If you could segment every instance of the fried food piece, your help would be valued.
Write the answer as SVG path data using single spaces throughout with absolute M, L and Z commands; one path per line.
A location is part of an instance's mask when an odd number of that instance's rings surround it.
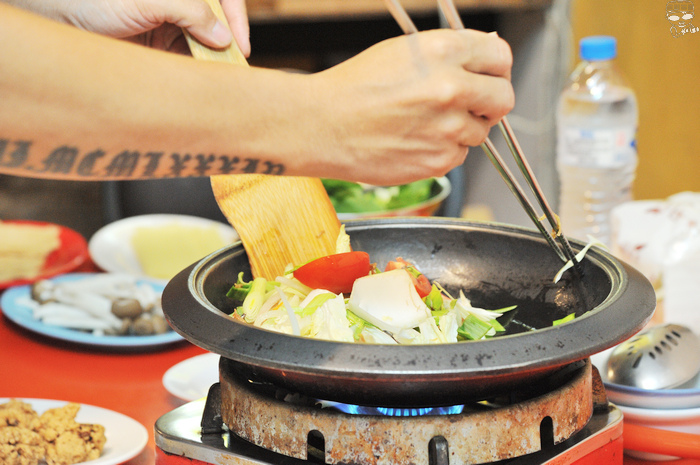
M 48 465 L 71 465 L 75 463 L 96 459 L 100 456 L 106 442 L 105 430 L 102 425 L 76 423 L 75 418 L 80 408 L 80 404 L 70 403 L 62 407 L 47 410 L 38 419 L 36 430 L 46 442 L 46 461 Z
M 15 426 L 2 426 L 0 429 L 0 462 L 4 465 L 37 465 L 45 458 L 45 443 L 39 434 L 27 428 Z
M 40 417 L 28 403 L 14 399 L 0 406 L 0 464 L 5 465 L 70 465 L 99 458 L 106 443 L 105 429 L 103 425 L 78 423 L 75 419 L 80 408 L 78 403 L 69 403 L 62 407 L 47 410 Z
M 71 465 L 79 462 L 83 462 L 99 458 L 104 447 L 106 440 L 104 433 L 104 427 L 101 425 L 77 424 L 77 427 L 65 431 L 58 436 L 55 441 L 48 443 L 46 451 L 46 459 L 47 465 Z
M 5 426 L 18 426 L 30 429 L 32 429 L 39 417 L 30 404 L 14 399 L 12 399 L 6 403 L 0 405 L 0 427 Z
M 38 423 L 35 429 L 45 440 L 51 442 L 56 440 L 62 433 L 71 429 L 78 424 L 75 419 L 80 408 L 80 405 L 76 403 L 68 403 L 65 406 L 46 410 L 38 419 Z

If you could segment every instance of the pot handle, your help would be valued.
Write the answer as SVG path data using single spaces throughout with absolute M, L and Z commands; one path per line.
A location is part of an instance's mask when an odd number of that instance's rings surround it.
M 700 459 L 700 435 L 680 432 L 676 432 L 632 424 L 625 422 L 623 426 L 623 445 L 624 449 L 646 452 L 664 455 L 686 458 Z

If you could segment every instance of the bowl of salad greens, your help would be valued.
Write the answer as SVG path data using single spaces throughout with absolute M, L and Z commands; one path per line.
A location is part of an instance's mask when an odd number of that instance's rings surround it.
M 451 184 L 447 177 L 440 177 L 421 180 L 406 184 L 394 186 L 378 186 L 331 179 L 322 179 L 323 184 L 337 213 L 340 220 L 345 220 L 378 217 L 421 216 L 434 216 L 451 191 Z

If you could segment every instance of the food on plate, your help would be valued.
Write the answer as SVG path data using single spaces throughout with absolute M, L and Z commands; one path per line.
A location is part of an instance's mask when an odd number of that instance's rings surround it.
M 419 204 L 428 200 L 431 196 L 436 180 L 430 179 L 421 180 L 407 184 L 385 187 L 375 186 L 339 180 L 327 179 L 322 179 L 323 184 L 336 211 L 340 213 L 350 213 L 377 212 L 398 209 Z
M 90 332 L 95 335 L 142 335 L 161 334 L 171 330 L 164 317 L 160 301 L 161 293 L 132 275 L 116 273 L 100 273 L 73 280 L 40 280 L 32 285 L 30 298 L 22 303 L 32 309 L 33 317 L 47 324 Z
M 81 405 L 75 403 L 68 403 L 62 407 L 50 409 L 40 415 L 35 412 L 30 404 L 16 399 L 0 405 L 0 463 L 7 465 L 36 465 L 43 463 L 50 465 L 70 465 L 100 458 L 106 442 L 105 429 L 103 425 L 79 423 L 75 420 Z
M 74 421 L 81 406 L 76 403 L 69 403 L 63 407 L 50 409 L 40 416 L 35 428 L 46 442 L 46 460 L 48 465 L 69 465 L 96 459 L 100 456 L 106 443 L 105 430 L 104 426 L 97 424 L 85 424 Z
M 32 465 L 42 463 L 44 459 L 46 446 L 44 441 L 37 432 L 21 427 L 11 427 L 0 427 L 0 462 L 6 465 Z
M 60 245 L 60 228 L 55 225 L 41 225 L 29 223 L 0 222 L 0 282 L 22 279 L 32 279 L 39 275 L 50 253 L 57 249 Z
M 259 277 L 246 283 L 241 274 L 226 296 L 239 303 L 232 317 L 261 328 L 299 336 L 338 341 L 392 344 L 431 344 L 483 339 L 504 331 L 503 327 L 497 320 L 502 314 L 516 307 L 490 310 L 473 307 L 461 290 L 458 297 L 453 297 L 438 283 L 429 281 L 414 264 L 400 257 L 388 263 L 383 271 L 371 264 L 368 253 L 349 250 L 349 240 L 342 238 L 346 235 L 342 226 L 336 254 L 317 259 L 295 269 L 291 267 L 273 282 Z
M 171 223 L 157 226 L 136 228 L 131 239 L 132 245 L 142 270 L 148 276 L 159 279 L 169 279 L 183 269 L 210 253 L 227 245 L 216 226 L 194 226 Z
M 30 427 L 39 417 L 30 404 L 14 399 L 4 404 L 0 404 L 0 427 L 9 426 L 17 426 Z

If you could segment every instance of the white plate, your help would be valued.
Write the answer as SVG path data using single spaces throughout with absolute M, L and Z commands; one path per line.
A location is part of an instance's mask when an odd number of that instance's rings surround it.
M 623 412 L 625 419 L 634 420 L 639 423 L 643 422 L 649 426 L 670 425 L 679 426 L 683 424 L 690 424 L 694 425 L 694 434 L 700 433 L 700 408 L 674 409 L 661 409 L 632 407 L 621 405 L 617 405 Z
M 105 435 L 107 440 L 102 454 L 98 459 L 84 463 L 92 465 L 113 465 L 120 464 L 138 455 L 146 446 L 148 439 L 148 431 L 142 424 L 123 414 L 102 408 L 80 403 L 81 407 L 76 417 L 76 421 L 80 423 L 100 424 L 105 427 Z M 40 414 L 48 409 L 62 407 L 68 403 L 65 401 L 39 399 L 16 399 L 31 404 L 34 410 Z M 0 403 L 7 403 L 10 398 L 0 398 Z
M 607 363 L 613 348 L 591 356 L 591 361 L 598 369 L 606 389 L 607 395 L 610 401 L 620 406 L 634 407 L 644 409 L 680 409 L 687 410 L 700 408 L 700 376 L 695 377 L 686 383 L 676 388 L 651 390 L 611 383 L 607 377 Z
M 113 348 L 150 348 L 183 341 L 182 336 L 172 330 L 162 334 L 141 336 L 98 336 L 91 333 L 47 324 L 33 317 L 33 309 L 27 304 L 31 299 L 31 285 L 11 287 L 5 291 L 0 298 L 0 307 L 5 316 L 18 325 L 31 331 L 51 337 L 80 344 Z M 97 273 L 70 273 L 49 279 L 58 282 L 63 281 L 84 279 L 95 275 Z M 149 284 L 158 292 L 162 292 L 164 284 L 143 277 L 139 282 Z
M 96 232 L 91 238 L 88 244 L 89 251 L 95 264 L 105 271 L 114 272 L 124 272 L 141 277 L 145 277 L 131 242 L 132 237 L 137 228 L 160 226 L 174 223 L 186 226 L 198 226 L 204 228 L 216 227 L 225 243 L 230 244 L 240 239 L 232 227 L 220 222 L 194 216 L 167 214 L 150 214 L 131 217 L 116 221 L 105 226 Z
M 211 353 L 207 353 L 187 359 L 173 366 L 167 370 L 163 377 L 162 381 L 164 386 L 170 393 L 179 398 L 188 402 L 200 399 L 207 395 L 210 387 L 219 380 L 218 364 L 220 359 L 219 355 Z

